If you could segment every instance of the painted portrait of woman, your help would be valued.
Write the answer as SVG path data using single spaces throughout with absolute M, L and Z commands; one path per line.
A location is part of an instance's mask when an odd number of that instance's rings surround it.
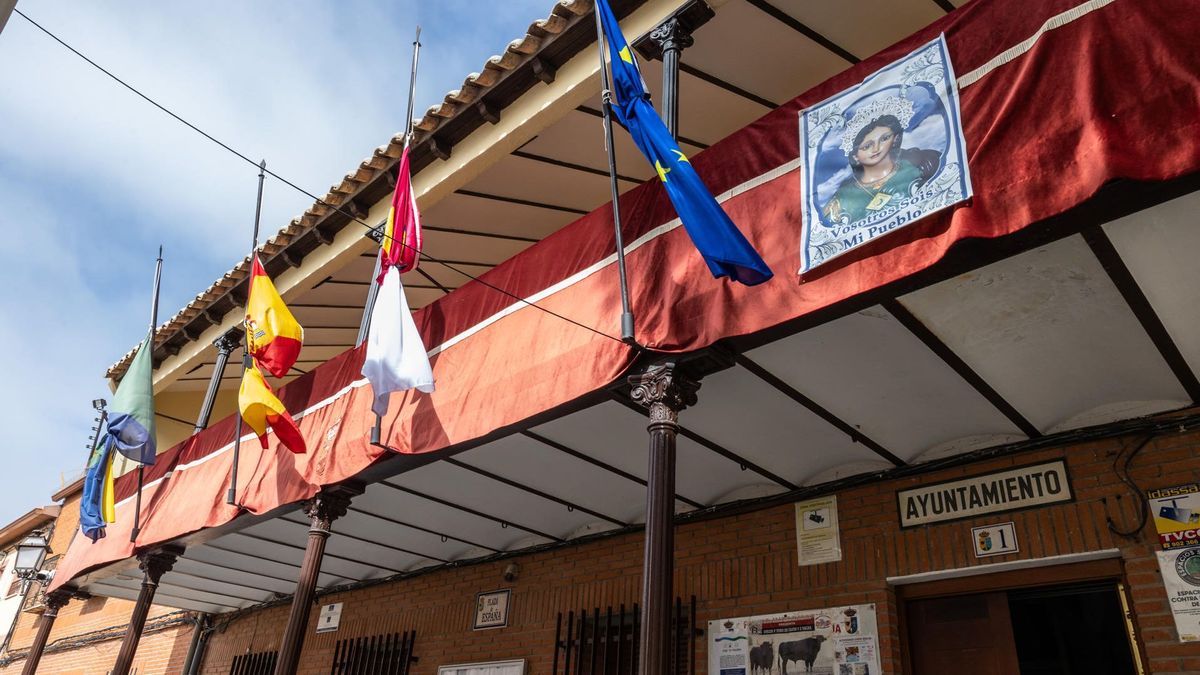
M 802 200 L 800 274 L 934 213 L 967 201 L 972 194 L 955 79 L 942 35 L 906 56 L 878 70 L 855 85 L 800 111 L 800 175 Z
M 895 199 L 909 196 L 938 171 L 942 154 L 936 150 L 903 147 L 905 131 L 915 114 L 913 102 L 901 96 L 887 96 L 875 100 L 858 110 L 843 130 L 841 147 L 850 169 L 850 175 L 842 181 L 822 210 L 827 222 L 848 225 L 882 211 Z

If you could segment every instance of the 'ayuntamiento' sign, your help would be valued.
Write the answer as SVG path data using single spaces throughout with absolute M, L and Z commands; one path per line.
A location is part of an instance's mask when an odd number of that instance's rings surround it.
M 1069 501 L 1073 499 L 1065 462 L 1059 460 L 1051 462 L 1017 468 L 897 492 L 901 526 L 908 527 Z

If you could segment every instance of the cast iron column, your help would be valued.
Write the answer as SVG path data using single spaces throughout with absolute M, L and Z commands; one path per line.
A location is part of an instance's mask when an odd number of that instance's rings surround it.
M 661 47 L 663 66 L 663 98 L 661 115 L 672 137 L 677 136 L 678 128 L 679 73 L 680 53 L 695 43 L 691 34 L 678 17 L 672 17 L 651 32 L 649 37 Z
M 60 609 L 68 603 L 73 594 L 69 591 L 59 590 L 46 595 L 44 602 L 46 609 L 41 618 L 41 623 L 29 651 L 21 675 L 35 675 L 50 633 Z
M 241 346 L 244 330 L 238 325 L 231 328 L 215 340 L 213 344 L 217 349 L 217 356 L 213 371 L 193 433 L 198 433 L 206 428 L 209 422 L 215 400 L 229 357 L 233 351 Z
M 699 383 L 681 373 L 674 363 L 650 366 L 644 374 L 629 377 L 632 399 L 649 410 L 649 464 L 647 480 L 647 505 L 643 573 L 642 610 L 640 645 L 640 674 L 645 675 L 668 675 L 672 650 L 670 637 L 673 578 L 673 521 L 674 513 L 676 437 L 678 430 L 678 413 L 696 402 Z
M 304 504 L 304 511 L 311 519 L 308 541 L 289 615 L 279 652 L 275 675 L 295 675 L 307 630 L 308 620 L 314 600 L 318 575 L 320 571 L 326 541 L 330 535 L 332 522 L 346 513 L 352 498 L 364 492 L 361 486 L 344 484 L 324 488 L 315 497 Z
M 116 661 L 109 675 L 129 675 L 132 664 L 159 581 L 163 574 L 171 570 L 178 556 L 184 552 L 183 546 L 170 545 L 146 551 L 138 554 L 139 566 L 143 573 L 142 585 L 123 641 Z

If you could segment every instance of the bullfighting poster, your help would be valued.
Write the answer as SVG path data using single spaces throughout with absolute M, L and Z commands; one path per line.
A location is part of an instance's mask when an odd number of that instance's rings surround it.
M 957 87 L 944 36 L 940 37 L 871 75 L 860 84 L 800 112 L 802 204 L 801 274 L 890 232 L 969 198 L 972 194 L 962 129 Z
M 778 614 L 715 620 L 708 623 L 708 674 L 717 675 L 793 675 L 814 673 L 820 675 L 876 675 L 881 673 L 875 604 L 866 604 Z

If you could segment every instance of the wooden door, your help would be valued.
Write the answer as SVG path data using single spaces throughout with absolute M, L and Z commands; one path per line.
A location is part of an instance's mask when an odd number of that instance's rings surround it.
M 981 594 L 914 600 L 907 603 L 907 627 L 910 661 L 914 675 L 960 675 L 964 673 L 979 675 L 1019 675 L 1020 671 L 1009 611 L 1007 592 L 992 592 Z

